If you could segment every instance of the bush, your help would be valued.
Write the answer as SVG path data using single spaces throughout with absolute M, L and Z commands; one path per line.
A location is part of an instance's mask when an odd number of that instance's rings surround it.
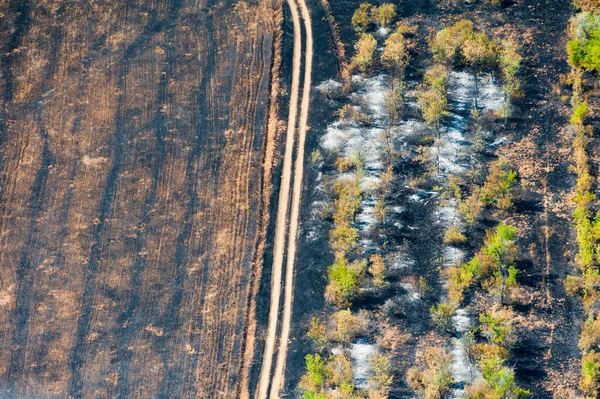
M 513 206 L 512 194 L 517 182 L 517 175 L 515 171 L 511 169 L 508 163 L 505 160 L 501 159 L 491 165 L 486 181 L 480 191 L 481 201 L 486 205 L 493 205 L 498 209 L 505 210 Z
M 358 263 L 348 264 L 347 260 L 343 257 L 339 257 L 328 269 L 329 279 L 329 283 L 326 289 L 325 295 L 327 300 L 341 307 L 343 306 L 347 306 L 357 293 L 359 281 L 362 277 L 364 270 L 360 270 L 360 267 L 364 264 Z
M 455 309 L 452 305 L 445 303 L 441 303 L 436 306 L 432 306 L 430 309 L 431 316 L 433 324 L 435 325 L 437 329 L 443 332 L 453 332 L 454 328 L 452 321 L 452 319 L 455 314 Z
M 313 355 L 309 354 L 305 357 L 307 373 L 301 378 L 299 385 L 305 392 L 304 398 L 319 398 L 318 394 L 323 394 L 327 385 L 328 374 L 325 362 L 318 353 Z
M 515 375 L 514 370 L 504 365 L 502 360 L 496 357 L 482 359 L 480 363 L 481 372 L 486 382 L 486 386 L 484 389 L 486 399 L 524 399 L 530 397 L 530 392 L 522 389 L 517 386 L 515 380 Z
M 474 192 L 465 199 L 459 202 L 458 209 L 463 219 L 468 225 L 474 225 L 481 212 L 483 206 L 483 202 L 480 198 L 478 192 Z
M 371 377 L 369 380 L 369 391 L 377 391 L 380 397 L 385 397 L 389 391 L 389 388 L 393 382 L 393 378 L 391 372 L 391 360 L 390 356 L 382 354 L 375 354 L 369 359 L 372 371 Z
M 320 319 L 316 317 L 312 317 L 310 324 L 310 328 L 306 335 L 315 345 L 319 350 L 322 350 L 328 341 L 328 336 L 326 324 L 322 323 Z
M 428 70 L 425 74 L 424 79 L 425 83 L 432 88 L 443 93 L 447 92 L 449 80 L 447 68 L 442 65 L 436 65 Z
M 473 26 L 473 22 L 466 20 L 461 20 L 451 27 L 440 30 L 436 35 L 430 46 L 436 60 L 448 63 L 459 63 L 462 57 L 461 48 L 465 42 L 467 40 L 473 37 L 474 33 Z
M 589 398 L 596 398 L 598 394 L 598 390 L 600 389 L 600 354 L 592 350 L 582 357 L 581 375 L 579 385 L 582 392 Z
M 592 12 L 597 11 L 600 7 L 600 0 L 574 0 L 573 2 L 576 8 L 577 8 L 585 12 Z
M 481 314 L 479 319 L 482 324 L 482 335 L 486 337 L 490 343 L 497 345 L 504 349 L 509 350 L 516 341 L 513 324 L 515 316 L 513 312 L 510 308 L 506 307 L 501 309 L 495 308 L 488 312 Z
M 349 344 L 356 336 L 366 334 L 369 324 L 369 319 L 367 311 L 359 311 L 358 314 L 354 314 L 348 309 L 344 310 L 341 310 L 333 314 L 331 317 L 333 329 L 331 333 L 331 338 L 337 342 Z
M 418 94 L 418 101 L 422 114 L 423 118 L 427 124 L 438 130 L 441 118 L 447 113 L 447 97 L 439 91 L 434 89 L 429 89 Z
M 580 14 L 572 21 L 571 32 L 572 40 L 567 43 L 567 50 L 569 54 L 569 62 L 575 67 L 600 72 L 600 16 L 594 13 L 585 12 Z
M 354 380 L 352 370 L 352 363 L 350 357 L 345 353 L 332 356 L 328 359 L 327 367 L 327 373 L 329 377 L 329 383 L 334 387 L 331 397 L 350 398 L 354 390 Z
M 462 45 L 462 54 L 464 59 L 467 64 L 473 67 L 477 70 L 487 66 L 494 66 L 498 64 L 498 55 L 500 52 L 500 48 L 496 43 L 489 40 L 488 36 L 484 33 L 473 33 Z
M 579 347 L 584 353 L 592 349 L 596 350 L 600 348 L 600 318 L 595 317 L 590 315 L 586 321 L 582 325 L 582 331 L 580 337 L 579 343 Z
M 583 125 L 587 117 L 589 108 L 586 102 L 580 102 L 574 110 L 570 120 L 571 123 L 577 125 Z
M 460 230 L 461 229 L 457 226 L 451 226 L 446 232 L 444 238 L 444 243 L 451 245 L 458 245 L 464 243 L 467 239 L 464 235 Z
M 371 266 L 370 264 L 369 268 L 369 272 L 373 275 L 373 283 L 375 287 L 382 288 L 385 284 L 385 276 L 386 268 L 383 257 L 379 254 L 375 254 L 370 257 Z
M 414 390 L 422 394 L 425 399 L 437 399 L 446 397 L 452 390 L 454 382 L 450 368 L 452 357 L 446 350 L 440 347 L 431 347 L 426 349 L 425 354 L 425 367 L 421 369 L 417 368 L 412 368 L 407 371 L 407 384 Z

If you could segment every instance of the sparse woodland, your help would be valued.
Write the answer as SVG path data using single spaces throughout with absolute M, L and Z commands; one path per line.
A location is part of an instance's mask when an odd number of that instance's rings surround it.
M 521 79 L 526 59 L 518 36 L 489 31 L 466 17 L 426 32 L 402 19 L 400 9 L 386 3 L 376 6 L 363 2 L 355 10 L 350 22 L 356 33 L 352 56 L 340 76 L 352 76 L 333 88 L 322 88 L 321 94 L 338 107 L 336 128 L 354 129 L 364 139 L 377 141 L 381 166 L 371 167 L 367 151 L 346 155 L 347 142 L 333 148 L 322 148 L 313 152 L 313 167 L 326 172 L 330 203 L 319 208 L 322 222 L 329 226 L 329 241 L 336 260 L 329 266 L 325 311 L 313 318 L 307 332 L 314 352 L 306 357 L 306 374 L 299 385 L 305 398 L 384 398 L 391 397 L 520 399 L 533 395 L 522 383 L 527 377 L 519 374 L 516 355 L 528 333 L 523 294 L 529 290 L 521 285 L 523 260 L 530 249 L 519 245 L 530 232 L 521 230 L 520 203 L 525 190 L 521 186 L 520 165 L 513 162 L 518 146 L 501 136 L 515 123 L 514 118 L 527 94 Z M 567 49 L 572 70 L 567 83 L 573 88 L 570 128 L 573 132 L 573 168 L 578 178 L 572 197 L 578 268 L 564 282 L 567 292 L 582 299 L 586 312 L 578 344 L 582 354 L 578 388 L 560 388 L 554 392 L 556 398 L 577 397 L 596 398 L 600 387 L 600 320 L 597 313 L 600 252 L 600 221 L 595 203 L 596 176 L 588 153 L 594 130 L 588 123 L 590 91 L 600 67 L 600 21 L 593 2 L 577 2 L 576 6 L 583 11 L 572 18 Z M 404 204 L 400 199 L 423 203 L 440 222 L 441 235 L 427 237 L 433 256 L 423 266 L 408 265 L 398 269 L 392 254 L 410 255 L 411 238 L 394 250 L 388 233 L 397 226 L 395 209 Z M 369 360 L 369 380 L 357 387 L 356 367 L 363 367 L 353 353 L 356 342 L 370 342 L 375 349 Z M 385 116 L 378 115 L 364 93 L 370 94 L 366 86 L 384 80 Z M 427 324 L 418 331 L 410 326 L 416 314 L 425 319 Z M 501 13 L 504 1 L 490 1 Z M 371 224 L 365 228 L 365 212 L 373 216 Z M 466 94 L 456 89 L 458 85 L 471 85 Z M 491 101 L 497 87 L 497 102 Z

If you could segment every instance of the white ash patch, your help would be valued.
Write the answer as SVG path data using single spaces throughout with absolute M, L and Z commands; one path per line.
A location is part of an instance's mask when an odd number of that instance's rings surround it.
M 382 38 L 384 38 L 388 36 L 389 34 L 389 29 L 385 27 L 379 27 L 375 33 L 376 36 Z
M 360 339 L 355 343 L 351 344 L 350 349 L 350 354 L 353 364 L 353 373 L 355 385 L 356 388 L 368 388 L 368 382 L 371 376 L 371 365 L 370 358 L 377 353 L 377 349 L 375 345 L 370 343 L 365 339 Z
M 451 246 L 447 246 L 443 248 L 444 267 L 452 267 L 460 264 L 464 257 L 464 252 L 460 249 Z
M 341 89 L 343 86 L 343 84 L 333 79 L 329 79 L 320 83 L 319 85 L 315 86 L 316 89 L 320 91 L 331 92 Z

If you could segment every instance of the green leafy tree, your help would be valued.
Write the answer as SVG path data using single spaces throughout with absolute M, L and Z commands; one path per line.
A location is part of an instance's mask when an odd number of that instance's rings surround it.
M 355 45 L 355 54 L 353 59 L 353 63 L 357 68 L 363 72 L 367 70 L 372 66 L 373 62 L 373 58 L 374 52 L 377 46 L 377 42 L 375 38 L 371 34 L 363 33 Z
M 391 34 L 386 40 L 384 50 L 381 59 L 385 65 L 393 69 L 395 73 L 400 74 L 406 67 L 410 58 L 406 45 L 406 40 L 404 34 L 397 30 Z
M 374 7 L 372 13 L 373 20 L 378 23 L 381 27 L 386 28 L 392 21 L 396 16 L 396 5 L 389 3 L 384 3 L 378 7 Z
M 351 21 L 352 25 L 357 32 L 365 32 L 371 20 L 371 13 L 373 6 L 368 3 L 361 3 L 358 9 L 354 13 Z

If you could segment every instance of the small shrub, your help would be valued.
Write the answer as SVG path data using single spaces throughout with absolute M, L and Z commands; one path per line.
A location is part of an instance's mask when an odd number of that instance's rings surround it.
M 418 101 L 422 114 L 423 118 L 427 124 L 438 130 L 441 118 L 447 113 L 447 97 L 439 91 L 434 89 L 429 89 L 420 93 L 418 97 Z
M 491 165 L 487 179 L 480 191 L 481 199 L 482 202 L 487 205 L 493 205 L 498 209 L 505 210 L 513 206 L 512 194 L 517 182 L 517 175 L 515 171 L 511 169 L 508 163 L 505 160 L 501 159 Z
M 445 303 L 441 303 L 436 306 L 432 306 L 430 309 L 431 316 L 433 324 L 435 325 L 437 329 L 443 332 L 452 332 L 454 329 L 452 319 L 455 314 L 455 309 L 452 305 Z
M 406 40 L 402 32 L 395 31 L 386 39 L 383 53 L 381 59 L 387 66 L 397 71 L 403 71 L 407 65 L 410 58 L 406 45 Z
M 379 254 L 375 254 L 370 257 L 371 266 L 370 264 L 369 271 L 373 277 L 373 283 L 375 287 L 382 288 L 385 284 L 385 278 L 386 268 L 383 257 Z
M 323 394 L 327 385 L 328 374 L 325 362 L 318 353 L 313 355 L 309 354 L 305 358 L 307 372 L 301 379 L 299 386 L 305 391 L 313 395 L 312 397 L 318 397 L 317 394 Z M 309 398 L 312 396 L 304 396 Z
M 450 368 L 452 357 L 446 350 L 440 347 L 430 347 L 425 350 L 425 367 L 421 369 L 419 368 L 410 368 L 407 372 L 407 382 L 410 387 L 421 394 L 426 399 L 437 399 L 446 397 L 452 390 L 454 382 Z
M 570 120 L 571 123 L 577 125 L 583 125 L 587 117 L 589 108 L 586 102 L 580 102 L 574 110 Z
M 361 271 L 350 265 L 344 257 L 340 257 L 330 266 L 328 271 L 329 277 L 329 283 L 326 289 L 325 297 L 329 301 L 341 307 L 343 306 L 347 306 L 356 294 L 358 287 L 359 279 L 361 276 Z
M 310 156 L 311 160 L 311 164 L 314 166 L 317 166 L 323 159 L 321 151 L 318 149 L 316 149 L 312 151 Z
M 329 382 L 333 387 L 333 397 L 338 397 L 337 394 L 341 398 L 350 398 L 354 390 L 354 381 L 352 369 L 352 363 L 350 358 L 345 352 L 340 354 L 331 356 L 328 360 L 326 368 L 329 378 Z
M 579 343 L 579 347 L 583 352 L 587 352 L 591 349 L 597 350 L 600 346 L 600 318 L 595 317 L 591 315 L 582 323 L 582 331 L 580 337 Z
M 370 359 L 370 363 L 372 371 L 372 374 L 369 380 L 369 390 L 377 391 L 381 395 L 387 394 L 392 383 L 393 379 L 391 372 L 391 360 L 390 356 L 382 354 L 375 354 Z
M 495 308 L 488 312 L 481 314 L 479 319 L 482 324 L 482 335 L 486 337 L 490 343 L 497 345 L 503 349 L 508 350 L 513 346 L 516 341 L 513 324 L 515 317 L 513 311 L 507 307 L 501 309 Z
M 328 340 L 327 328 L 325 324 L 321 322 L 320 318 L 312 317 L 310 324 L 310 328 L 306 335 L 315 345 L 319 350 L 323 349 Z
M 429 69 L 425 74 L 424 80 L 427 85 L 434 89 L 444 93 L 447 91 L 449 81 L 447 68 L 444 66 L 439 64 Z
M 356 336 L 359 330 L 359 326 L 358 321 L 355 315 L 348 309 L 344 310 L 340 310 L 332 315 L 332 320 L 335 327 L 334 328 L 331 335 L 333 339 L 337 342 L 346 343 L 350 343 Z
M 579 384 L 581 391 L 589 398 L 596 398 L 600 387 L 600 354 L 592 350 L 583 356 L 582 360 L 581 373 Z
M 444 243 L 451 245 L 458 245 L 464 243 L 467 239 L 458 226 L 451 226 L 446 232 L 444 238 Z

